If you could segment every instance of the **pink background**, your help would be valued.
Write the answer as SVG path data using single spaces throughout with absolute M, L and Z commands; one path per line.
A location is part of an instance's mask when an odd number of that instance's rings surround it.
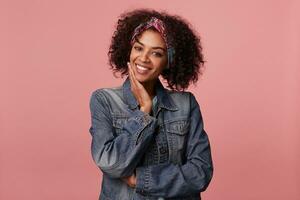
M 300 198 L 300 136 L 300 59 L 300 29 L 299 16 L 300 3 L 295 0 L 250 0 L 246 1 L 236 0 L 178 1 L 133 0 L 129 1 L 63 0 L 1 0 L 0 5 L 0 89 L 1 93 L 0 110 L 0 199 L 7 200 L 25 199 L 34 200 L 97 199 L 100 188 L 100 173 L 91 158 L 90 147 L 91 138 L 88 130 L 90 125 L 89 98 L 91 93 L 95 88 L 117 86 L 124 80 L 114 78 L 107 64 L 107 49 L 119 14 L 128 9 L 144 7 L 167 10 L 172 14 L 179 14 L 188 20 L 201 35 L 207 62 L 205 74 L 196 86 L 189 89 L 195 93 L 201 106 L 205 122 L 205 127 L 210 137 L 215 168 L 213 181 L 203 196 L 210 200 L 231 199 L 235 200 L 282 199 L 295 200 Z

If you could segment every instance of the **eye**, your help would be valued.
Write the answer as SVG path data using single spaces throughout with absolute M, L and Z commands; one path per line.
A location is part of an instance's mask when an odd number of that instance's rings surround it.
M 164 55 L 162 53 L 158 52 L 153 52 L 153 55 L 157 57 L 162 57 Z
M 137 51 L 141 51 L 142 49 L 142 47 L 136 46 L 133 48 Z

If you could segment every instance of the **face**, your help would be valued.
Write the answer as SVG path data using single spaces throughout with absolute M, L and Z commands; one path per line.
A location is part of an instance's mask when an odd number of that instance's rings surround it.
M 133 45 L 130 55 L 130 63 L 133 69 L 135 75 L 138 81 L 142 83 L 146 83 L 155 82 L 167 64 L 167 54 L 165 42 L 159 33 L 155 31 L 151 30 L 147 30 L 142 33 L 140 37 L 138 37 Z

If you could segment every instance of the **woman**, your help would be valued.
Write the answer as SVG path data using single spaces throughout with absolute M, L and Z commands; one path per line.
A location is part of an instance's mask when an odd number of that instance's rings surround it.
M 129 75 L 123 85 L 117 88 L 98 89 L 92 94 L 90 104 L 92 123 L 90 130 L 92 137 L 92 157 L 103 173 L 102 187 L 99 199 L 125 200 L 160 199 L 200 199 L 200 193 L 206 189 L 212 177 L 213 169 L 209 141 L 206 133 L 203 128 L 203 123 L 198 103 L 192 93 L 183 91 L 192 82 L 196 82 L 204 63 L 199 39 L 184 20 L 180 17 L 145 9 L 125 13 L 120 18 L 113 37 L 109 52 L 110 63 L 114 72 L 119 72 L 123 75 Z M 164 89 L 160 81 L 160 76 L 167 81 L 168 86 L 171 90 Z

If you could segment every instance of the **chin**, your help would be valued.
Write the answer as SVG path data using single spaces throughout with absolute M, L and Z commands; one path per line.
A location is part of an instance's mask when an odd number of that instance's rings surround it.
M 158 80 L 156 79 L 136 79 L 142 84 L 152 84 L 152 82 L 154 86 L 154 83 Z
M 149 81 L 147 78 L 137 78 L 137 80 L 141 83 L 145 83 Z

